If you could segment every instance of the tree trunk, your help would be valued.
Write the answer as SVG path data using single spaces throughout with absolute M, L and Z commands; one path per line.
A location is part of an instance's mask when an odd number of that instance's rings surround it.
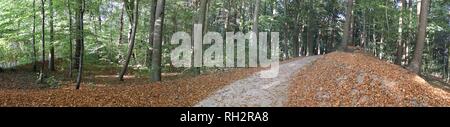
M 353 13 L 353 9 L 351 13 L 350 24 L 349 29 L 349 33 L 348 37 L 349 36 L 347 41 L 349 45 L 354 46 L 355 46 L 354 38 L 355 28 L 354 30 L 355 24 L 355 17 Z M 355 0 L 353 4 L 356 4 L 358 2 L 356 1 Z M 355 5 L 351 5 L 353 6 Z
M 164 18 L 164 14 L 165 0 L 158 0 L 155 16 L 155 26 L 153 42 L 153 54 L 152 59 L 153 57 L 152 64 L 152 80 L 155 81 L 161 81 L 161 63 L 162 51 L 161 53 L 162 47 L 161 48 L 162 42 L 162 37 Z
M 426 37 L 427 18 L 428 14 L 429 0 L 422 0 L 421 3 L 421 9 L 420 13 L 418 31 L 417 35 L 416 46 L 414 51 L 414 55 L 412 61 L 409 66 L 409 69 L 418 74 L 422 73 L 421 72 L 422 57 L 424 45 Z
M 362 27 L 361 38 L 360 36 L 361 42 L 360 47 L 364 49 L 365 49 L 367 41 L 367 35 L 368 31 L 367 33 L 366 22 L 366 13 L 364 10 L 362 19 L 363 21 L 362 25 L 363 29 Z
M 346 19 L 344 26 L 343 33 L 342 41 L 338 49 L 338 50 L 342 50 L 341 51 L 345 49 L 349 40 L 350 35 L 351 33 L 350 34 L 351 21 L 353 5 L 353 0 L 347 0 L 348 3 L 347 7 L 346 16 L 345 20 Z
M 294 30 L 293 35 L 294 33 L 293 38 L 293 57 L 296 58 L 294 57 L 299 57 L 299 35 L 301 31 L 300 30 L 298 22 L 299 20 L 299 15 L 297 15 L 295 21 L 293 29 L 294 29 L 293 32 Z
M 119 35 L 118 43 L 120 44 L 123 43 L 123 32 L 124 22 L 124 18 L 125 4 L 123 4 L 123 6 L 121 10 L 120 19 L 118 20 L 120 20 Z
M 224 22 L 224 32 L 228 32 L 230 27 L 228 26 L 230 26 L 230 22 L 229 19 L 230 21 L 230 16 L 232 7 L 230 7 L 231 5 L 230 1 L 225 1 L 224 4 L 224 14 L 225 12 L 224 20 L 225 24 Z
M 75 68 L 79 68 L 80 63 L 80 59 L 81 53 L 80 55 L 82 48 L 82 39 L 84 38 L 80 37 L 83 31 L 81 30 L 83 30 L 81 24 L 82 26 L 81 18 L 80 18 L 82 14 L 80 9 L 82 5 L 79 5 L 82 3 L 77 3 L 76 11 L 76 18 L 75 22 L 76 28 L 76 34 L 75 43 L 76 41 L 75 48 L 75 55 L 74 60 L 75 58 L 74 67 Z M 80 2 L 80 0 L 77 0 L 77 2 Z M 84 3 L 84 0 L 83 1 Z
M 78 12 L 77 19 L 78 23 L 77 28 L 78 33 L 77 36 L 77 44 L 79 44 L 79 57 L 78 74 L 76 84 L 76 89 L 79 89 L 81 84 L 83 71 L 83 66 L 84 48 L 84 29 L 83 18 L 85 6 L 85 1 L 83 0 L 78 0 Z M 77 47 L 78 49 L 78 46 Z
M 409 46 L 410 46 L 412 41 L 411 41 L 413 37 L 413 32 L 412 28 L 413 22 L 413 0 L 409 0 L 408 6 L 409 10 L 409 14 L 408 21 L 409 19 L 408 25 L 408 29 L 407 33 L 408 33 L 406 42 L 404 44 L 404 56 L 403 54 L 404 64 L 406 64 L 406 66 L 409 62 L 410 57 L 409 59 L 410 54 L 409 51 L 410 53 Z
M 98 7 L 98 19 L 99 31 L 101 34 L 102 30 L 102 21 L 101 14 L 102 16 L 101 10 L 102 0 L 99 0 Z
M 333 25 L 331 27 L 331 35 L 330 33 L 331 38 L 329 44 L 329 46 L 327 46 L 328 50 L 327 48 L 327 53 L 331 53 L 330 52 L 335 50 L 336 43 L 335 45 L 336 39 L 336 33 L 337 35 L 336 29 L 335 27 L 338 22 L 337 8 L 333 6 L 333 14 L 330 16 L 332 16 L 331 23 L 329 24 Z M 333 0 L 333 4 L 337 3 L 337 1 L 335 0 Z
M 284 39 L 284 45 L 283 43 L 284 53 L 283 51 L 285 58 L 285 59 L 289 59 L 289 46 L 288 46 L 290 34 L 288 20 L 285 20 L 284 23 L 285 30 Z M 288 11 L 288 0 L 284 0 L 283 3 L 284 1 L 284 6 L 285 16 L 287 17 L 289 16 Z
M 35 47 L 36 43 L 36 34 L 35 36 L 36 32 L 36 12 L 35 8 L 36 0 L 33 0 L 33 23 L 32 36 L 32 40 L 33 56 L 33 71 L 36 72 L 37 70 L 37 64 L 36 45 Z
M 256 0 L 254 14 L 253 21 L 253 25 L 252 29 L 253 28 L 252 32 L 255 33 L 256 37 L 255 36 L 256 42 L 256 46 L 259 47 L 258 43 L 259 41 L 258 42 L 259 34 L 258 26 L 259 22 L 258 24 L 260 5 L 260 0 Z M 251 65 L 250 64 L 250 60 L 252 59 L 256 59 L 256 64 L 258 64 L 259 59 L 259 55 L 260 54 L 256 53 L 256 58 L 249 58 L 249 62 L 249 66 L 253 66 Z M 264 49 L 260 49 L 258 50 L 262 50 Z M 250 55 L 249 57 L 251 57 Z
M 44 83 L 45 71 L 45 9 L 44 4 L 45 6 L 44 0 L 41 0 L 41 8 L 42 20 L 41 31 L 42 29 L 41 33 L 42 49 L 41 48 L 42 54 L 42 63 L 40 72 L 39 81 L 40 83 Z
M 321 45 L 322 45 L 321 40 L 322 33 L 320 27 L 318 29 L 317 37 L 316 37 L 317 51 L 317 55 L 321 55 L 322 54 Z
M 300 19 L 300 12 L 299 12 L 295 14 L 294 13 L 295 17 L 293 29 L 293 54 L 292 54 L 294 58 L 300 56 L 300 44 L 299 40 L 301 32 L 302 32 L 301 29 L 302 28 L 299 23 Z M 300 1 L 295 1 L 295 6 L 299 7 L 301 6 Z
M 128 54 L 122 70 L 119 76 L 119 80 L 122 81 L 123 81 L 123 78 L 127 71 L 129 62 L 130 62 L 131 57 L 133 53 L 133 51 L 135 40 L 137 30 L 138 20 L 138 14 L 139 0 L 135 0 L 133 4 L 134 4 L 133 16 L 133 20 L 132 25 L 133 26 L 131 30 L 131 34 L 129 38 Z
M 70 58 L 69 63 L 69 77 L 71 78 L 73 74 L 72 75 L 73 67 L 73 50 L 72 52 L 73 47 L 73 43 L 72 36 L 73 38 L 72 31 L 73 31 L 72 28 L 72 16 L 71 5 L 70 0 L 67 0 L 68 8 L 69 18 L 68 16 L 69 20 L 69 60 Z
M 49 0 L 49 4 L 50 12 L 49 11 L 50 17 L 50 52 L 49 67 L 50 71 L 55 71 L 55 57 L 54 40 L 54 17 L 53 4 L 53 0 Z
M 306 48 L 307 51 L 306 56 L 312 56 L 314 51 L 313 48 L 314 46 L 312 40 L 313 42 L 313 33 L 312 28 L 314 28 L 310 25 L 312 25 L 311 22 L 311 20 L 308 24 L 307 33 L 307 39 L 306 37 L 307 41 Z
M 403 43 L 402 39 L 403 33 L 403 17 L 402 13 L 403 15 L 403 10 L 405 2 L 405 0 L 400 0 L 399 7 L 400 14 L 399 18 L 398 37 L 397 42 L 397 46 L 396 59 L 394 63 L 398 65 L 401 65 L 402 61 L 403 51 Z
M 149 18 L 150 23 L 149 28 L 149 38 L 148 47 L 146 51 L 147 51 L 147 56 L 146 60 L 147 66 L 150 70 L 151 68 L 152 59 L 153 45 L 154 32 L 155 20 L 155 16 L 157 4 L 158 1 L 156 0 L 152 0 L 151 7 L 150 20 Z

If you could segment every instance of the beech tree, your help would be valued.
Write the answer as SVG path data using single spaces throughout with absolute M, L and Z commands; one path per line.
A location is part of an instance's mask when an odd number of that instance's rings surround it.
M 129 39 L 128 54 L 122 70 L 119 76 L 119 80 L 122 81 L 123 81 L 123 78 L 127 71 L 129 62 L 130 62 L 131 57 L 133 53 L 133 51 L 135 40 L 137 28 L 138 22 L 138 18 L 139 12 L 138 14 L 139 6 L 139 0 L 133 0 L 134 7 L 133 12 L 133 20 L 131 33 Z
M 153 43 L 152 70 L 152 80 L 155 81 L 161 81 L 161 61 L 162 51 L 161 53 L 162 47 L 162 36 L 164 20 L 164 16 L 165 16 L 164 12 L 165 4 L 165 0 L 158 0 L 157 5 L 157 7 L 155 13 L 155 23 L 153 37 Z
M 416 73 L 420 74 L 421 72 L 422 59 L 423 55 L 423 50 L 425 45 L 426 33 L 427 21 L 429 4 L 429 0 L 422 0 L 421 2 L 421 6 L 420 13 L 418 29 L 416 38 L 416 44 L 414 52 L 414 55 L 411 62 L 409 66 L 410 70 L 411 70 Z

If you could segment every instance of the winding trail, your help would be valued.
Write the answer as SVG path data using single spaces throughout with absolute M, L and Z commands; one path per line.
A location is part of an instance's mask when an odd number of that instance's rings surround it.
M 249 77 L 235 82 L 219 90 L 197 104 L 193 107 L 283 107 L 288 97 L 288 87 L 290 79 L 294 75 L 301 70 L 304 66 L 309 64 L 323 56 L 312 56 L 310 57 L 305 57 L 298 60 L 293 61 L 286 63 L 280 65 L 280 71 L 278 77 L 274 78 L 260 78 L 259 73 L 257 73 Z

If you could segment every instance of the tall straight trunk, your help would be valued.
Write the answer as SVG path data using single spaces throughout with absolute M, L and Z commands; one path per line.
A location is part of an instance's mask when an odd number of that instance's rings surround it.
M 161 63 L 162 51 L 161 53 L 162 47 L 161 48 L 162 42 L 162 36 L 164 20 L 164 16 L 165 0 L 158 0 L 157 5 L 155 16 L 155 26 L 153 42 L 153 54 L 152 59 L 153 57 L 152 64 L 152 80 L 155 81 L 161 81 Z
M 42 54 L 42 63 L 40 72 L 39 81 L 40 83 L 44 83 L 45 71 L 45 9 L 44 4 L 45 6 L 44 0 L 41 0 L 41 8 L 42 20 L 41 31 L 42 29 L 41 33 L 42 49 L 41 48 Z
M 79 6 L 81 5 L 77 5 L 76 9 L 75 13 L 76 11 L 75 21 L 76 29 L 75 46 L 75 51 L 74 60 L 75 60 L 73 64 L 74 64 L 74 68 L 79 68 L 80 63 L 81 47 L 82 47 L 81 42 L 82 42 L 80 37 L 79 37 L 81 33 L 80 28 L 81 30 L 80 26 L 81 28 L 80 24 L 81 24 L 79 19 L 81 12 L 80 14 Z M 78 2 L 77 4 L 79 4 Z
M 354 38 L 355 28 L 354 30 L 355 24 L 355 17 L 353 13 L 353 10 L 351 13 L 350 23 L 349 30 L 349 36 L 347 42 L 348 40 L 348 44 L 352 45 L 350 46 L 355 46 Z M 356 0 L 355 3 L 352 4 L 355 4 L 358 2 Z
M 317 55 L 321 55 L 322 51 L 321 48 L 322 42 L 321 44 L 321 39 L 322 33 L 320 28 L 318 28 L 318 31 L 316 39 L 317 49 Z
M 314 55 L 314 46 L 313 42 L 314 40 L 313 35 L 314 37 L 313 31 L 314 33 L 313 28 L 317 27 L 315 26 L 313 7 L 311 6 L 309 7 L 308 8 L 308 21 L 307 25 L 308 23 L 307 32 L 307 42 L 306 46 L 307 54 L 305 55 L 310 56 Z M 310 0 L 309 3 L 310 4 L 314 1 Z
M 417 0 L 417 5 L 416 14 L 418 19 L 416 20 L 419 21 L 420 19 L 420 15 L 422 7 L 422 0 Z
M 230 8 L 231 4 L 230 1 L 225 1 L 224 4 L 224 11 L 225 15 L 224 20 L 225 21 L 224 26 L 224 31 L 227 32 L 229 31 L 230 22 L 229 19 L 230 21 L 231 6 Z
M 313 40 L 313 30 L 312 30 L 313 28 L 311 23 L 313 22 L 309 21 L 307 31 L 307 39 L 306 37 L 307 41 L 306 48 L 307 52 L 306 54 L 307 56 L 311 56 L 315 53 L 312 52 L 314 52 L 313 47 L 314 49 Z
M 409 12 L 408 22 L 409 20 L 408 25 L 408 29 L 407 33 L 408 33 L 406 42 L 404 44 L 404 53 L 403 58 L 404 62 L 403 62 L 406 66 L 409 62 L 409 54 L 410 56 L 409 46 L 411 45 L 411 41 L 413 36 L 412 23 L 413 25 L 413 0 L 409 0 L 408 5 L 409 10 L 408 14 Z
M 427 18 L 428 14 L 429 0 L 422 0 L 421 3 L 421 9 L 420 13 L 418 30 L 416 42 L 416 46 L 414 51 L 414 55 L 412 60 L 409 66 L 409 69 L 418 74 L 422 73 L 421 72 L 422 57 L 424 45 L 426 37 Z
M 365 49 L 367 41 L 367 35 L 368 31 L 367 33 L 366 22 L 366 13 L 364 10 L 363 12 L 362 16 L 363 14 L 362 21 L 363 19 L 362 28 L 363 26 L 360 38 L 361 42 L 360 44 L 361 48 Z
M 331 27 L 331 38 L 329 44 L 329 46 L 327 46 L 328 50 L 327 49 L 327 53 L 331 53 L 330 52 L 335 50 L 336 40 L 336 32 L 337 34 L 336 30 L 335 25 L 337 22 L 338 17 L 336 11 L 337 10 L 336 7 L 333 7 L 333 11 L 334 9 L 332 16 L 331 23 L 329 24 L 333 25 Z M 335 3 L 338 1 L 334 0 L 333 1 L 333 3 Z
M 32 38 L 32 42 L 33 54 L 33 71 L 36 72 L 37 70 L 37 62 L 36 45 L 35 47 L 36 43 L 36 34 L 35 36 L 36 32 L 36 10 L 35 8 L 36 4 L 36 0 L 33 0 L 33 23 L 32 36 L 33 34 Z
M 375 19 L 372 20 L 372 26 L 371 24 L 372 27 L 372 31 L 373 29 L 372 34 L 372 43 L 374 43 L 373 49 L 373 53 L 376 57 L 377 55 L 377 32 L 375 31 L 376 29 Z
M 71 78 L 73 74 L 72 75 L 73 69 L 73 50 L 72 52 L 73 48 L 73 41 L 72 36 L 73 38 L 72 31 L 73 33 L 72 26 L 72 16 L 71 5 L 70 0 L 67 0 L 68 8 L 69 18 L 68 16 L 69 20 L 69 60 L 70 58 L 69 63 L 69 77 Z
M 118 42 L 119 44 L 123 43 L 123 36 L 124 18 L 125 4 L 123 4 L 123 7 L 122 7 L 120 16 L 119 21 L 120 19 L 119 23 L 120 21 L 119 32 L 119 37 Z
M 400 0 L 399 7 L 400 14 L 399 18 L 398 37 L 397 42 L 397 46 L 396 59 L 394 63 L 398 65 L 401 65 L 403 53 L 403 40 L 402 42 L 403 36 L 402 38 L 403 34 L 403 9 L 405 4 L 406 4 L 405 0 Z
M 98 17 L 96 18 L 98 18 L 99 32 L 102 32 L 102 21 L 101 14 L 102 16 L 101 10 L 102 0 L 99 0 L 98 9 Z
M 256 46 L 260 47 L 259 46 L 258 44 L 259 32 L 259 28 L 258 30 L 259 22 L 258 23 L 259 16 L 260 4 L 260 0 L 256 0 L 254 12 L 253 21 L 253 25 L 252 29 L 253 28 L 252 32 L 255 33 L 256 37 L 255 37 L 257 44 L 256 42 Z M 257 52 L 256 55 L 257 59 L 256 57 L 257 64 L 259 60 L 259 56 Z M 249 58 L 249 60 L 252 59 L 254 58 Z M 261 50 L 263 49 L 258 49 Z M 250 64 L 249 66 L 251 66 Z
M 289 59 L 289 49 L 288 45 L 290 37 L 289 33 L 290 33 L 289 29 L 288 20 L 285 20 L 284 25 L 286 34 L 285 32 L 284 37 L 284 43 L 283 45 L 284 49 L 284 53 L 285 59 Z M 285 15 L 288 16 L 289 16 L 288 9 L 288 0 L 284 0 L 283 3 L 284 1 L 284 7 Z
M 55 57 L 54 40 L 54 17 L 53 4 L 53 0 L 49 0 L 50 16 L 50 52 L 49 67 L 50 71 L 55 71 Z
M 132 34 L 133 30 L 133 25 L 134 9 L 134 4 L 136 0 L 123 0 L 124 2 L 125 7 L 125 11 L 127 15 L 129 22 L 127 38 L 128 42 L 126 43 L 130 43 L 131 42 L 131 38 L 133 33 Z M 132 53 L 132 56 L 134 56 L 134 53 Z
M 293 57 L 298 57 L 299 55 L 299 34 L 301 33 L 298 22 L 299 22 L 299 14 L 297 14 L 294 25 L 293 30 L 294 28 L 293 32 L 294 36 L 293 34 Z
M 146 51 L 147 51 L 147 56 L 146 60 L 147 66 L 150 70 L 151 68 L 152 57 L 153 47 L 154 29 L 155 21 L 155 16 L 157 4 L 158 1 L 156 0 L 152 0 L 151 7 L 150 20 L 149 18 L 150 23 L 149 28 L 149 34 L 148 47 Z
M 254 12 L 253 21 L 253 25 L 252 29 L 253 28 L 252 32 L 256 33 L 257 36 L 259 31 L 258 28 L 258 22 L 259 14 L 260 0 L 256 0 Z M 257 40 L 259 39 L 257 38 L 256 38 Z
M 388 8 L 387 8 L 389 5 L 389 1 L 385 1 L 385 6 L 386 6 L 385 10 L 385 14 L 384 18 L 385 16 L 386 30 L 389 31 L 390 31 L 390 25 L 388 13 Z
M 290 34 L 289 36 L 290 31 L 289 30 L 289 26 L 287 22 L 285 22 L 284 25 L 285 32 L 284 35 L 284 41 L 283 46 L 282 44 L 284 51 L 283 49 L 284 59 L 289 59 L 289 38 Z
M 326 44 L 326 52 L 324 53 L 329 53 L 333 50 L 333 46 L 332 46 L 334 42 L 334 30 L 333 21 L 334 19 L 333 18 L 335 17 L 331 16 L 331 20 L 328 21 L 330 22 L 328 22 L 330 30 L 328 34 L 329 34 L 329 38 L 327 39 L 329 39 Z
M 347 5 L 346 16 L 345 20 L 346 19 L 344 26 L 343 33 L 342 41 L 339 46 L 338 50 L 342 50 L 341 51 L 345 49 L 347 45 L 349 40 L 351 39 L 349 39 L 351 32 L 350 34 L 351 20 L 353 8 L 353 0 L 347 0 Z
M 137 30 L 138 20 L 138 14 L 139 0 L 135 0 L 133 4 L 134 4 L 133 16 L 131 34 L 129 38 L 128 54 L 122 70 L 119 76 L 119 80 L 122 81 L 123 81 L 123 78 L 126 73 L 128 69 L 128 65 L 130 61 L 131 57 L 132 56 L 134 47 L 136 34 Z
M 78 0 L 78 14 L 79 12 L 77 19 L 78 23 L 77 28 L 78 33 L 77 36 L 77 43 L 81 44 L 80 45 L 80 48 L 79 52 L 80 56 L 79 57 L 78 74 L 76 84 L 76 89 L 79 89 L 81 84 L 83 71 L 83 66 L 84 48 L 84 28 L 83 19 L 85 8 L 85 1 L 83 0 Z

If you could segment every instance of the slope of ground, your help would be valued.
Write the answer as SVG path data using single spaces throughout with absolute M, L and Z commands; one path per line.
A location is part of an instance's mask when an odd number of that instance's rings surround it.
M 289 98 L 288 105 L 291 106 L 450 106 L 450 93 L 430 85 L 424 80 L 415 74 L 400 67 L 377 59 L 366 54 L 358 53 L 350 53 L 336 52 L 326 55 L 317 61 L 312 65 L 299 72 L 292 80 L 289 92 Z
M 199 101 L 205 98 L 211 93 L 234 81 L 248 76 L 259 70 L 255 68 L 247 69 L 233 69 L 228 71 L 202 75 L 194 77 L 190 76 L 182 76 L 174 77 L 169 74 L 165 74 L 163 78 L 166 81 L 160 82 L 150 83 L 146 75 L 141 77 L 131 69 L 130 75 L 126 76 L 124 82 L 118 81 L 117 73 L 120 68 L 112 67 L 95 67 L 91 65 L 86 69 L 81 90 L 75 90 L 73 81 L 59 80 L 66 76 L 65 72 L 56 72 L 52 74 L 62 86 L 58 88 L 42 88 L 46 86 L 35 83 L 37 75 L 19 68 L 14 71 L 8 71 L 0 73 L 0 106 L 5 106 L 9 107 L 14 106 L 45 106 L 43 107 L 52 106 L 60 107 L 75 106 L 104 106 L 108 107 L 125 106 L 139 107 L 162 106 L 191 106 L 195 104 Z

